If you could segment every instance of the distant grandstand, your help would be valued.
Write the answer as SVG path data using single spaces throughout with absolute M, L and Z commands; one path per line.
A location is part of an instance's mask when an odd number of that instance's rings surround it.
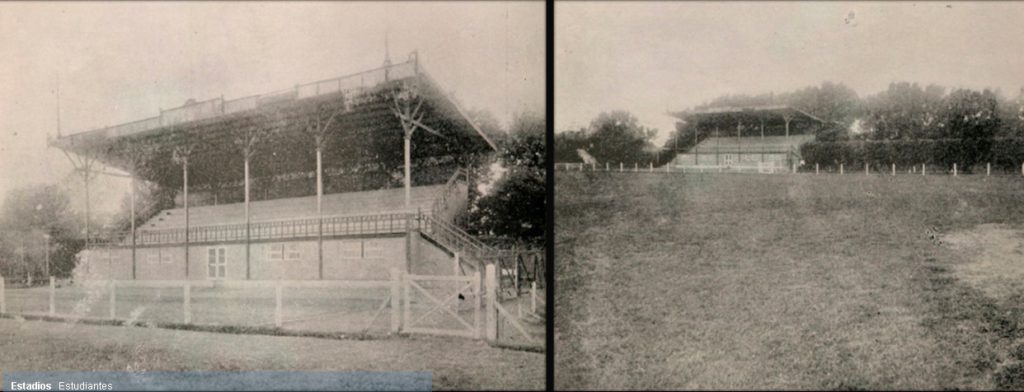
M 60 136 L 48 143 L 64 151 L 85 181 L 87 249 L 80 254 L 75 279 L 153 280 L 387 279 L 391 267 L 412 274 L 448 275 L 482 270 L 481 265 L 507 259 L 507 252 L 492 248 L 464 232 L 455 223 L 455 217 L 467 208 L 469 170 L 496 147 L 428 75 L 414 52 L 407 61 L 339 78 L 303 84 L 285 90 L 231 100 L 216 98 L 161 111 L 158 116 L 125 124 Z M 89 182 L 98 174 L 108 173 L 98 166 L 116 167 L 132 178 L 132 220 L 114 231 L 89 228 Z M 155 186 L 163 197 L 139 205 L 134 194 L 140 180 Z M 453 270 L 453 256 L 460 253 L 458 269 Z
M 717 108 L 671 113 L 675 117 L 688 123 L 694 129 L 695 145 L 687 151 L 678 154 L 669 164 L 679 168 L 704 168 L 737 171 L 763 171 L 772 172 L 782 170 L 800 161 L 799 146 L 814 139 L 815 131 L 823 125 L 824 121 L 803 111 L 788 106 L 772 105 L 766 106 Z

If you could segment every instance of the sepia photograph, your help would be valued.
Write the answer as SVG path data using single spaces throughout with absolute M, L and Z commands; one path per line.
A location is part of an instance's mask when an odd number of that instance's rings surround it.
M 554 9 L 554 242 L 554 343 L 555 389 L 882 390 L 1024 390 L 1024 71 L 1024 3 L 1005 2 L 556 2 Z
M 16 2 L 0 4 L 0 192 L 0 375 L 4 390 L 537 390 L 545 388 L 547 312 L 546 189 L 546 54 L 545 2 Z

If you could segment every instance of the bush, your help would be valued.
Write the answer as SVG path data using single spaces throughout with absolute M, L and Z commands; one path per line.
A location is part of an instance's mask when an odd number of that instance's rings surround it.
M 837 168 L 840 163 L 848 167 L 859 167 L 866 163 L 876 166 L 886 166 L 894 163 L 899 166 L 908 166 L 924 164 L 937 164 L 951 169 L 954 163 L 958 164 L 958 169 L 967 172 L 975 165 L 982 166 L 986 163 L 992 163 L 993 167 L 1008 170 L 1016 170 L 1024 160 L 1024 138 L 996 138 L 967 140 L 945 139 L 895 140 L 887 141 L 849 141 L 845 142 L 815 141 L 804 144 L 800 149 L 803 160 L 810 165 L 818 164 L 824 168 Z

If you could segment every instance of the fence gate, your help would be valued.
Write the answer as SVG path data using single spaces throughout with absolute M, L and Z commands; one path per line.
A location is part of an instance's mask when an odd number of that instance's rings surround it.
M 482 311 L 481 280 L 478 273 L 467 276 L 439 276 L 406 274 L 403 280 L 403 331 L 411 333 L 416 333 L 458 336 L 479 339 L 481 335 L 481 319 Z

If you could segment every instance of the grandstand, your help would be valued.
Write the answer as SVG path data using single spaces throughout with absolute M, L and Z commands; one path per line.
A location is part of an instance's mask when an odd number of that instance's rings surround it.
M 515 259 L 515 255 L 490 247 L 460 229 L 454 219 L 467 208 L 469 171 L 494 151 L 494 145 L 425 71 L 415 51 L 406 61 L 347 76 L 297 85 L 286 90 L 229 100 L 222 97 L 199 102 L 190 100 L 178 108 L 160 110 L 159 116 L 124 124 L 66 135 L 49 140 L 49 145 L 63 150 L 83 177 L 86 200 L 85 249 L 79 256 L 75 279 L 156 280 L 224 280 L 315 279 L 374 280 L 387 279 L 391 268 L 414 274 L 448 275 L 482 270 L 483 264 Z M 132 218 L 123 227 L 98 229 L 89 226 L 89 183 L 96 175 L 112 173 L 100 167 L 116 168 L 132 179 Z M 144 182 L 157 189 L 153 200 L 137 203 L 134 189 Z
M 752 171 L 773 172 L 785 169 L 800 161 L 799 146 L 814 139 L 816 130 L 824 124 L 822 120 L 801 110 L 781 105 L 718 108 L 670 113 L 675 117 L 689 124 L 694 131 L 695 144 L 690 149 L 677 155 L 670 164 L 678 168 L 714 169 L 734 171 Z

